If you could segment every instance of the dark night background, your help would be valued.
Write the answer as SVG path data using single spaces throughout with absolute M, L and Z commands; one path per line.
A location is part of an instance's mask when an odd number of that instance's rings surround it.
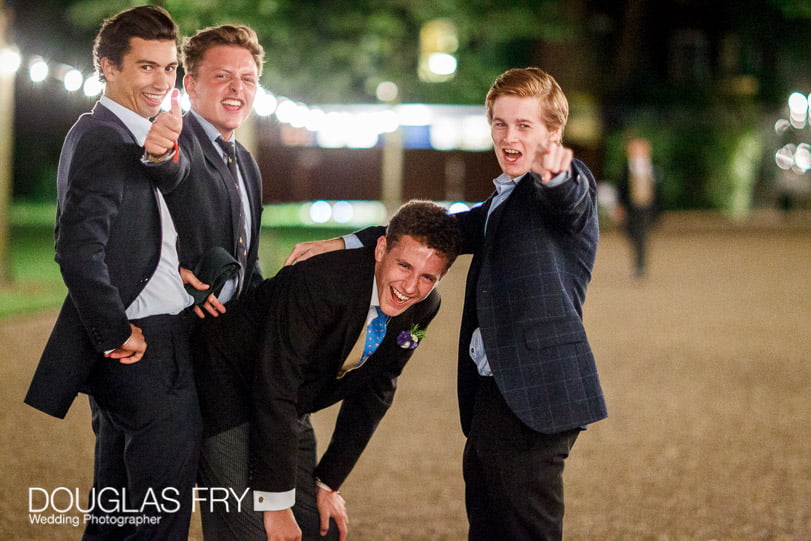
M 205 25 L 241 21 L 255 27 L 267 52 L 263 86 L 306 103 L 374 103 L 373 86 L 383 78 L 399 82 L 402 102 L 480 104 L 492 79 L 508 67 L 537 65 L 556 76 L 573 106 L 567 141 L 602 180 L 611 180 L 621 168 L 623 138 L 633 132 L 652 139 L 655 158 L 666 174 L 665 206 L 669 208 L 727 208 L 735 190 L 751 190 L 752 206 L 772 205 L 776 201 L 774 152 L 787 141 L 808 139 L 803 129 L 777 136 L 772 128 L 776 119 L 787 114 L 785 102 L 791 91 L 809 92 L 809 44 L 811 40 L 811 3 L 805 0 L 639 1 L 554 0 L 511 2 L 448 2 L 286 1 L 246 0 L 211 7 L 178 0 L 164 2 L 186 35 Z M 56 162 L 63 137 L 78 115 L 89 109 L 93 101 L 77 92 L 68 94 L 54 78 L 34 85 L 22 65 L 16 84 L 14 194 L 17 200 L 49 201 L 53 199 Z M 124 2 L 6 0 L 5 9 L 11 16 L 8 39 L 27 57 L 35 54 L 91 72 L 91 43 L 102 18 L 132 4 Z M 323 151 L 315 161 L 350 179 L 342 191 L 316 167 L 304 189 L 293 184 L 288 170 L 314 149 L 281 146 L 278 123 L 262 119 L 259 156 L 270 200 L 325 198 L 378 198 L 376 173 L 380 151 Z M 448 17 L 457 24 L 459 71 L 451 82 L 427 84 L 416 78 L 420 26 L 435 17 Z M 489 153 L 405 152 L 404 197 L 444 198 L 444 169 L 449 159 L 463 159 L 469 172 L 496 166 Z M 749 175 L 755 177 L 754 186 L 738 186 L 739 180 L 730 172 L 743 147 L 756 154 Z M 467 199 L 486 197 L 486 191 L 472 188 L 464 192 Z

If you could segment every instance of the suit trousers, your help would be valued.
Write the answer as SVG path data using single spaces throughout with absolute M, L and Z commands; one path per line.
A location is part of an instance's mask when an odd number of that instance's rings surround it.
M 629 208 L 626 223 L 626 233 L 628 237 L 633 254 L 634 273 L 637 277 L 641 277 L 645 274 L 647 265 L 648 239 L 649 233 L 654 223 L 655 214 L 652 206 L 647 208 Z
M 253 492 L 249 490 L 250 438 L 250 425 L 246 423 L 207 438 L 203 442 L 198 475 L 198 490 L 206 490 L 211 494 L 218 492 L 223 495 L 223 501 L 212 501 L 202 504 L 200 509 L 204 541 L 265 541 L 267 537 L 265 532 L 262 512 L 253 511 Z M 328 536 L 320 537 L 320 521 L 317 505 L 314 473 L 316 462 L 316 443 L 315 436 L 308 414 L 299 418 L 298 470 L 296 480 L 296 499 L 293 511 L 304 541 L 338 540 L 338 532 L 335 522 L 331 521 Z
M 89 382 L 93 429 L 96 436 L 93 490 L 90 496 L 91 518 L 86 524 L 84 540 L 147 539 L 186 540 L 188 536 L 196 469 L 202 431 L 202 423 L 192 371 L 188 315 L 160 315 L 133 321 L 143 332 L 148 347 L 140 362 L 129 365 L 105 357 L 98 361 Z
M 491 541 L 497 539 L 509 539 L 513 541 L 561 540 L 564 508 L 562 475 L 566 459 L 580 431 L 576 429 L 556 434 L 545 434 L 534 431 L 521 422 L 504 401 L 493 377 L 480 377 L 470 430 L 464 451 L 463 470 L 466 488 L 466 506 L 469 522 L 469 541 Z

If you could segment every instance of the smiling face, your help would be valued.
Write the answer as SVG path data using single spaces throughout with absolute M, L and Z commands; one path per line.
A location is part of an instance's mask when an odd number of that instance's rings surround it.
M 102 58 L 100 63 L 106 80 L 105 96 L 146 118 L 154 117 L 160 112 L 161 104 L 168 91 L 174 88 L 178 63 L 176 42 L 168 40 L 145 40 L 134 36 L 130 41 L 129 51 L 122 57 L 120 65 L 115 65 L 106 57 Z
M 390 316 L 397 316 L 429 295 L 447 270 L 447 258 L 406 234 L 389 248 L 385 237 L 379 237 L 375 251 L 375 276 L 381 308 L 384 313 Z
M 542 119 L 540 99 L 533 97 L 521 97 L 506 95 L 497 98 L 492 107 L 491 134 L 497 159 L 503 172 L 513 178 L 522 175 L 531 169 L 536 152 L 542 151 L 552 142 L 560 142 L 560 130 L 549 131 Z
M 184 84 L 194 110 L 218 129 L 224 139 L 229 140 L 233 132 L 250 114 L 257 91 L 258 79 L 258 70 L 256 62 L 250 52 L 242 46 L 218 45 L 212 47 L 205 52 L 195 75 L 185 75 Z

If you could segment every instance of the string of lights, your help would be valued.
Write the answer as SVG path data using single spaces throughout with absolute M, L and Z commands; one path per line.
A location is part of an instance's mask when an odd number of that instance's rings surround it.
M 370 148 L 376 146 L 381 135 L 410 127 L 427 127 L 430 131 L 431 147 L 441 150 L 460 148 L 471 150 L 486 150 L 491 148 L 488 126 L 482 106 L 441 106 L 421 104 L 360 104 L 312 106 L 275 94 L 260 86 L 255 99 L 254 111 L 258 117 L 273 117 L 281 124 L 312 132 L 318 146 L 324 148 Z M 86 75 L 78 68 L 59 62 L 48 62 L 40 54 L 24 58 L 14 47 L 0 48 L 0 74 L 18 74 L 25 68 L 32 84 L 41 84 L 50 78 L 61 82 L 66 93 L 80 92 L 90 100 L 96 98 L 103 92 L 104 86 L 95 73 Z M 286 210 L 273 213 L 276 222 L 264 225 L 282 225 L 290 223 L 304 223 L 312 226 L 336 224 L 350 224 L 363 225 L 385 221 L 386 208 L 379 202 L 316 201 L 309 203 L 281 205 Z M 395 83 L 385 82 L 378 87 L 377 96 L 381 102 L 393 102 L 397 97 L 398 90 Z M 190 100 L 185 91 L 181 90 L 181 107 L 184 112 L 190 109 Z M 447 202 L 452 212 L 466 209 L 467 205 L 460 202 Z M 169 110 L 168 95 L 163 108 Z
M 379 143 L 381 135 L 393 132 L 403 127 L 426 127 L 431 148 L 442 150 L 458 149 L 476 151 L 491 149 L 489 129 L 482 106 L 467 106 L 408 104 L 393 104 L 398 96 L 397 84 L 386 80 L 377 87 L 377 97 L 380 102 L 375 104 L 334 105 L 312 106 L 274 93 L 262 87 L 258 88 L 253 111 L 260 117 L 274 116 L 279 123 L 312 132 L 315 145 L 324 148 L 371 148 Z M 77 68 L 58 62 L 49 62 L 41 55 L 32 55 L 25 58 L 13 47 L 0 48 L 0 72 L 17 73 L 27 67 L 28 76 L 33 83 L 41 83 L 50 78 L 61 81 L 66 92 L 73 93 L 80 91 L 90 100 L 102 94 L 103 84 L 94 73 L 87 75 Z M 188 96 L 181 90 L 181 107 L 186 112 L 190 107 Z

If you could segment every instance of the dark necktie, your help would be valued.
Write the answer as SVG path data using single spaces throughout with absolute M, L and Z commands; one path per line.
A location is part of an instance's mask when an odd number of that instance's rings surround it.
M 237 258 L 241 267 L 240 271 L 238 291 L 242 290 L 247 262 L 246 226 L 238 173 L 235 148 L 235 143 L 232 141 L 226 141 L 221 137 L 217 137 L 216 141 L 222 148 L 226 154 L 227 166 L 231 174 L 237 197 L 239 212 L 239 231 L 237 245 Z

